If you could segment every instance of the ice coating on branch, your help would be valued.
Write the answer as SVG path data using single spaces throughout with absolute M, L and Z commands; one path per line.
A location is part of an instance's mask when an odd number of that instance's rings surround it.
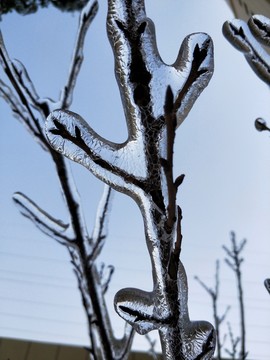
M 270 36 L 269 30 L 270 26 L 269 19 L 263 16 L 255 15 L 250 18 L 247 25 L 244 21 L 236 19 L 232 21 L 223 23 L 223 34 L 227 39 L 235 48 L 243 53 L 247 61 L 256 74 L 265 82 L 269 85 L 270 83 L 270 57 L 266 50 L 263 48 L 262 44 L 266 46 L 270 45 Z
M 82 10 L 80 14 L 79 23 L 76 42 L 75 41 L 76 46 L 75 46 L 73 54 L 70 68 L 69 73 L 68 80 L 61 93 L 61 97 L 59 102 L 60 106 L 54 107 L 51 111 L 56 109 L 60 107 L 63 108 L 69 108 L 72 102 L 73 93 L 76 83 L 77 78 L 80 71 L 81 65 L 83 61 L 84 56 L 83 52 L 85 37 L 88 29 L 95 17 L 97 13 L 98 9 L 98 0 L 89 0 L 86 4 Z
M 15 72 L 20 80 L 20 83 L 24 85 L 23 86 L 28 95 L 32 99 L 35 101 L 39 100 L 38 99 L 38 95 L 34 86 L 29 76 L 27 71 L 22 63 L 18 60 L 13 60 L 12 64 Z
M 47 134 L 53 148 L 85 166 L 101 179 L 118 190 L 124 191 L 140 200 L 142 195 L 138 195 L 138 189 L 143 190 L 150 185 L 143 183 L 147 177 L 147 160 L 144 156 L 156 148 L 163 155 L 164 144 L 156 142 L 162 137 L 166 141 L 164 112 L 167 90 L 171 89 L 173 99 L 172 110 L 176 119 L 176 127 L 182 122 L 196 99 L 208 83 L 213 73 L 213 47 L 211 39 L 205 34 L 194 34 L 187 37 L 183 43 L 176 61 L 171 67 L 163 63 L 157 50 L 154 27 L 150 19 L 146 18 L 143 0 L 129 1 L 118 0 L 109 2 L 109 8 L 107 22 L 108 35 L 111 42 L 115 57 L 115 70 L 122 98 L 129 133 L 127 141 L 122 144 L 114 144 L 96 134 L 81 117 L 71 112 L 56 111 L 50 115 L 47 124 Z M 158 159 L 153 159 L 153 163 L 157 163 Z M 77 141 L 82 138 L 81 144 Z
M 35 223 L 37 227 L 41 229 L 43 232 L 52 237 L 62 244 L 66 244 L 68 242 L 73 240 L 68 237 L 65 233 L 68 228 L 68 225 L 63 223 L 62 221 L 54 218 L 49 214 L 36 205 L 36 204 L 25 195 L 18 192 L 13 195 L 13 199 L 22 214 L 23 215 L 31 220 Z
M 265 287 L 270 295 L 270 279 L 266 279 L 264 282 Z
M 120 91 L 128 129 L 128 136 L 126 142 L 120 144 L 114 143 L 100 136 L 77 114 L 67 111 L 57 110 L 51 113 L 46 122 L 46 133 L 51 146 L 62 154 L 86 167 L 96 176 L 116 190 L 126 193 L 137 202 L 143 217 L 146 241 L 152 265 L 153 291 L 148 292 L 138 289 L 129 288 L 120 290 L 116 295 L 114 303 L 117 312 L 140 334 L 144 334 L 154 329 L 158 329 L 160 335 L 163 354 L 167 360 L 180 360 L 211 359 L 214 351 L 215 341 L 215 333 L 212 325 L 204 321 L 190 321 L 188 311 L 188 288 L 185 270 L 180 260 L 182 238 L 181 227 L 182 212 L 176 204 L 177 191 L 185 176 L 181 175 L 174 179 L 173 171 L 173 148 L 177 128 L 185 118 L 196 100 L 211 78 L 213 71 L 213 45 L 209 36 L 203 33 L 193 34 L 186 37 L 182 44 L 176 61 L 170 66 L 163 62 L 157 49 L 154 26 L 145 13 L 144 0 L 108 0 L 107 32 L 115 56 L 115 72 Z
M 106 235 L 106 226 L 111 195 L 111 189 L 106 188 L 101 202 L 95 227 L 91 238 L 88 234 L 88 230 L 85 223 L 80 198 L 65 159 L 59 154 L 52 150 L 43 133 L 43 122 L 52 110 L 69 108 L 72 102 L 72 96 L 83 59 L 83 51 L 85 36 L 88 28 L 96 14 L 98 6 L 97 0 L 89 0 L 81 12 L 77 34 L 69 73 L 59 99 L 55 100 L 39 97 L 24 65 L 16 60 L 11 60 L 5 46 L 0 32 L 0 64 L 8 78 L 10 86 L 0 79 L 0 94 L 9 105 L 14 115 L 20 120 L 30 133 L 48 153 L 55 166 L 60 183 L 64 200 L 67 206 L 68 219 L 66 223 L 54 217 L 40 207 L 23 193 L 15 193 L 13 199 L 22 214 L 31 220 L 42 232 L 64 245 L 69 253 L 71 262 L 78 281 L 82 302 L 85 309 L 88 325 L 90 345 L 89 352 L 91 358 L 109 360 L 124 360 L 128 358 L 134 332 L 131 326 L 127 325 L 122 339 L 115 338 L 108 313 L 104 296 L 109 285 L 114 270 L 112 266 L 103 266 L 100 271 L 95 262 L 103 246 Z
M 72 160 L 81 164 L 94 173 L 98 177 L 109 185 L 113 186 L 117 190 L 121 190 L 134 194 L 134 183 L 139 183 L 141 179 L 146 178 L 145 163 L 145 158 L 141 142 L 133 140 L 127 143 L 121 144 L 112 143 L 102 138 L 77 114 L 67 111 L 56 110 L 50 114 L 47 120 L 46 128 L 48 139 L 54 149 L 63 154 Z
M 180 261 L 179 268 L 178 299 L 175 299 L 175 309 L 172 309 L 178 314 L 178 318 L 175 318 L 175 313 L 171 313 L 158 288 L 151 292 L 147 292 L 137 289 L 128 288 L 120 290 L 116 295 L 115 300 L 115 307 L 118 314 L 134 327 L 137 332 L 143 335 L 154 329 L 159 330 L 164 341 L 163 346 L 168 347 L 174 347 L 175 352 L 178 350 L 181 357 L 170 356 L 170 353 L 167 348 L 166 354 L 168 359 L 180 359 L 193 360 L 198 358 L 207 360 L 212 358 L 215 346 L 215 336 L 213 326 L 205 321 L 190 321 L 188 311 L 188 307 L 187 303 L 188 299 L 187 280 L 184 268 Z M 173 284 L 171 284 L 171 302 L 173 299 Z
M 177 58 L 174 64 L 170 66 L 163 62 L 157 48 L 154 24 L 146 15 L 143 1 L 118 1 L 109 1 L 109 8 L 107 22 L 107 31 L 115 56 L 115 70 L 121 94 L 128 125 L 132 130 L 137 123 L 136 119 L 140 113 L 140 104 L 145 103 L 150 104 L 152 113 L 156 119 L 163 115 L 164 102 L 167 86 L 171 87 L 174 94 L 175 102 L 179 101 L 176 107 L 178 125 L 183 121 L 195 101 L 203 89 L 208 84 L 213 72 L 213 47 L 212 42 L 208 35 L 200 33 L 190 35 L 184 40 Z
M 263 45 L 268 46 L 270 45 L 270 20 L 266 16 L 260 15 L 254 15 L 249 19 L 248 24 L 251 31 L 256 39 L 263 44 Z

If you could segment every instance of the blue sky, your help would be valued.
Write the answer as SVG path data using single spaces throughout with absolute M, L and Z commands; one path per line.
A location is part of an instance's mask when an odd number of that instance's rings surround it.
M 244 287 L 246 303 L 247 345 L 251 359 L 262 360 L 270 358 L 270 299 L 262 284 L 265 277 L 269 277 L 270 233 L 270 136 L 254 131 L 254 120 L 259 116 L 270 119 L 269 90 L 253 73 L 242 56 L 223 38 L 221 30 L 223 22 L 234 17 L 224 1 L 206 0 L 174 1 L 146 0 L 147 15 L 155 21 L 159 50 L 165 62 L 172 63 L 176 58 L 181 41 L 188 34 L 199 31 L 207 32 L 213 38 L 215 49 L 215 73 L 207 88 L 197 101 L 184 123 L 178 128 L 175 147 L 175 175 L 185 173 L 186 177 L 177 198 L 183 212 L 183 244 L 182 257 L 189 279 L 189 311 L 192 319 L 212 320 L 212 310 L 209 297 L 192 278 L 197 275 L 209 285 L 213 285 L 215 260 L 221 258 L 221 286 L 220 313 L 229 305 L 233 305 L 228 317 L 237 336 L 238 330 L 238 309 L 236 301 L 234 275 L 223 262 L 224 254 L 220 246 L 229 243 L 229 232 L 234 229 L 238 240 L 247 239 L 243 269 Z M 22 191 L 54 215 L 64 220 L 67 216 L 52 165 L 46 155 L 11 114 L 5 103 L 0 100 L 1 131 L 0 138 L 0 181 L 1 191 L 0 214 L 1 233 L 0 252 L 0 336 L 88 345 L 85 320 L 76 283 L 65 249 L 40 233 L 30 222 L 21 217 L 11 200 L 14 191 Z M 57 97 L 67 75 L 77 24 L 77 15 L 63 14 L 52 8 L 26 17 L 14 14 L 4 17 L 0 25 L 11 57 L 19 59 L 25 64 L 41 96 Z M 99 134 L 113 141 L 124 141 L 126 136 L 125 121 L 114 75 L 112 54 L 105 32 L 105 6 L 102 2 L 98 16 L 89 31 L 85 49 L 85 60 L 75 93 L 72 110 L 81 114 Z M 102 257 L 105 262 L 115 264 L 116 270 L 108 295 L 108 305 L 112 309 L 112 300 L 116 291 L 127 286 L 151 289 L 151 271 L 143 232 L 141 216 L 135 204 L 123 194 L 115 194 L 109 225 L 109 235 Z M 103 185 L 86 170 L 75 164 L 72 168 L 84 205 L 85 215 L 91 231 L 94 222 L 95 211 Z M 111 309 L 111 314 L 117 334 L 121 334 L 122 322 Z M 147 342 L 138 335 L 133 346 L 140 349 L 147 348 Z

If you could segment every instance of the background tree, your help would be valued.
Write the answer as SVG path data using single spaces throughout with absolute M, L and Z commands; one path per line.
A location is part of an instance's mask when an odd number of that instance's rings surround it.
M 43 232 L 65 246 L 69 254 L 77 278 L 83 304 L 87 317 L 90 341 L 90 358 L 97 359 L 127 359 L 131 347 L 134 331 L 127 324 L 125 334 L 121 340 L 115 339 L 105 300 L 105 295 L 114 269 L 113 266 L 98 265 L 96 261 L 105 243 L 107 227 L 109 205 L 111 201 L 111 188 L 106 185 L 97 214 L 96 223 L 91 236 L 89 236 L 83 213 L 82 205 L 67 164 L 63 156 L 54 151 L 48 143 L 44 134 L 44 121 L 51 111 L 56 107 L 60 109 L 67 109 L 72 103 L 72 97 L 77 78 L 79 74 L 83 58 L 83 47 L 86 33 L 97 12 L 98 4 L 96 0 L 90 0 L 82 10 L 79 21 L 79 26 L 69 73 L 67 81 L 61 93 L 59 100 L 43 99 L 39 96 L 23 64 L 18 61 L 10 59 L 1 34 L 0 35 L 0 62 L 10 82 L 12 89 L 0 78 L 0 94 L 9 105 L 15 117 L 19 119 L 33 137 L 52 159 L 61 186 L 61 190 L 68 210 L 69 222 L 59 220 L 44 210 L 28 197 L 21 193 L 16 193 L 13 197 L 22 214 L 28 218 Z
M 222 360 L 222 348 L 224 344 L 225 338 L 222 341 L 221 336 L 221 332 L 220 327 L 221 325 L 224 321 L 230 308 L 228 305 L 224 313 L 220 316 L 218 312 L 218 302 L 220 298 L 220 274 L 219 276 L 220 269 L 220 263 L 218 259 L 216 262 L 215 279 L 215 283 L 214 288 L 209 287 L 197 276 L 195 276 L 195 280 L 199 281 L 198 282 L 203 288 L 210 296 L 212 301 L 213 316 L 215 327 L 217 340 L 216 341 L 216 348 L 217 352 L 216 354 L 217 360 Z
M 235 274 L 236 278 L 237 295 L 239 308 L 239 313 L 240 335 L 236 337 L 234 335 L 230 323 L 227 323 L 228 328 L 228 332 L 225 336 L 223 341 L 221 341 L 221 331 L 220 326 L 225 319 L 230 308 L 228 305 L 222 317 L 218 315 L 218 300 L 220 300 L 220 289 L 219 260 L 216 261 L 215 284 L 214 289 L 208 287 L 197 275 L 195 278 L 211 297 L 212 301 L 213 315 L 217 336 L 217 359 L 222 360 L 222 347 L 223 347 L 225 338 L 229 338 L 231 345 L 231 349 L 225 348 L 225 352 L 234 360 L 237 359 L 246 360 L 248 353 L 246 350 L 246 331 L 245 312 L 243 288 L 242 277 L 242 271 L 241 266 L 244 260 L 241 254 L 246 244 L 246 239 L 237 244 L 235 233 L 231 231 L 231 249 L 224 245 L 222 247 L 226 254 L 225 263 L 232 269 Z M 238 346 L 240 343 L 240 350 L 238 355 Z
M 241 266 L 244 260 L 241 254 L 246 244 L 246 239 L 242 240 L 239 245 L 237 244 L 234 232 L 231 232 L 231 249 L 224 245 L 223 244 L 223 248 L 227 256 L 225 259 L 226 264 L 232 269 L 235 274 L 236 278 L 237 290 L 239 303 L 240 317 L 240 348 L 239 359 L 244 360 L 247 358 L 248 353 L 246 350 L 246 335 L 245 314 L 244 297 L 243 292 L 242 275 Z

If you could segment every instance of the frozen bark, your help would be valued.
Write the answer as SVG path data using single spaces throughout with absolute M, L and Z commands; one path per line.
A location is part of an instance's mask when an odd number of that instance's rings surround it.
M 146 240 L 151 260 L 153 280 L 153 291 L 149 292 L 131 288 L 122 289 L 115 295 L 115 308 L 119 315 L 132 325 L 138 333 L 145 334 L 154 329 L 159 331 L 164 359 L 212 359 L 215 345 L 215 331 L 210 323 L 203 321 L 191 321 L 188 312 L 188 288 L 185 270 L 180 260 L 182 238 L 181 227 L 182 211 L 176 204 L 177 191 L 183 180 L 183 174 L 174 179 L 173 172 L 173 147 L 177 128 L 184 120 L 196 100 L 211 78 L 213 70 L 213 45 L 208 35 L 200 33 L 187 36 L 183 42 L 175 63 L 170 66 L 163 62 L 157 50 L 153 21 L 146 17 L 143 0 L 108 0 L 107 32 L 115 57 L 115 73 L 122 99 L 128 130 L 128 138 L 123 144 L 114 143 L 98 135 L 79 115 L 69 111 L 57 110 L 51 113 L 47 121 L 47 135 L 52 147 L 62 154 L 88 168 L 93 174 L 116 190 L 126 193 L 137 202 L 143 217 Z

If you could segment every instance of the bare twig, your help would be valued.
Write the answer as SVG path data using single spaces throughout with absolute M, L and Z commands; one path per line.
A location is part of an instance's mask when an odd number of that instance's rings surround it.
M 222 316 L 218 316 L 218 309 L 219 289 L 220 283 L 219 278 L 219 274 L 220 264 L 218 259 L 216 262 L 215 281 L 215 285 L 214 289 L 213 289 L 209 287 L 197 276 L 195 276 L 195 278 L 198 282 L 210 296 L 212 300 L 213 315 L 215 326 L 217 341 L 217 360 L 221 360 L 222 358 L 221 354 L 222 344 L 220 337 L 220 326 L 221 324 L 225 319 L 230 308 L 230 306 L 228 306 Z
M 229 338 L 231 342 L 231 350 L 225 349 L 226 353 L 228 353 L 232 360 L 236 360 L 237 358 L 237 348 L 239 344 L 240 340 L 240 338 L 238 337 L 235 338 L 233 334 L 231 326 L 229 322 L 227 324 L 228 328 Z
M 240 339 L 241 341 L 240 356 L 239 354 L 241 360 L 245 360 L 247 356 L 246 345 L 246 328 L 245 323 L 244 302 L 243 289 L 242 280 L 241 265 L 245 259 L 240 255 L 246 244 L 246 239 L 242 240 L 238 246 L 236 239 L 235 233 L 231 231 L 231 244 L 232 248 L 230 249 L 223 245 L 223 248 L 227 256 L 225 259 L 225 261 L 229 267 L 233 270 L 236 276 L 238 296 L 240 313 L 240 327 L 241 335 Z
M 151 357 L 155 360 L 158 360 L 159 359 L 155 349 L 156 341 L 151 339 L 150 335 L 148 334 L 145 335 L 145 336 L 149 344 L 149 348 L 148 352 Z

